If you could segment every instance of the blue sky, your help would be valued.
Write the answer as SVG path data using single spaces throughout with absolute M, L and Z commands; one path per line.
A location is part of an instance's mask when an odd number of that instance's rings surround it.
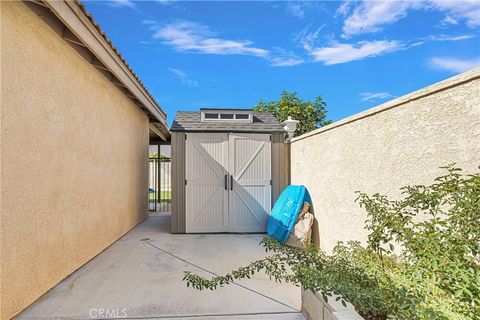
M 177 110 L 197 110 L 201 107 L 251 108 L 261 99 L 268 101 L 278 98 L 282 90 L 296 91 L 301 98 L 308 99 L 321 95 L 327 103 L 329 119 L 338 120 L 480 65 L 480 1 L 419 0 L 415 1 L 328 1 L 324 2 L 230 1 L 143 1 L 114 0 L 110 1 L 86 1 L 85 5 L 166 112 L 170 124 Z

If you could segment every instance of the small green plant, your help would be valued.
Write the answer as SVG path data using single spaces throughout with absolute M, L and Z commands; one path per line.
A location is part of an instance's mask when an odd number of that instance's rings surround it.
M 279 282 L 286 281 L 320 293 L 326 301 L 333 296 L 344 303 L 351 302 L 360 314 L 367 319 L 480 319 L 480 173 L 463 176 L 461 170 L 452 166 L 446 166 L 447 174 L 437 178 L 431 186 L 409 186 L 402 188 L 403 199 L 393 201 L 380 194 L 369 195 L 359 192 L 357 201 L 367 212 L 366 228 L 370 231 L 365 247 L 358 242 L 338 243 L 331 254 L 327 254 L 311 246 L 304 250 L 282 245 L 272 238 L 264 238 L 261 243 L 271 255 L 225 275 L 206 279 L 186 271 L 184 279 L 188 285 L 198 289 L 214 289 L 240 279 L 248 278 L 255 273 L 263 270 L 272 279 Z

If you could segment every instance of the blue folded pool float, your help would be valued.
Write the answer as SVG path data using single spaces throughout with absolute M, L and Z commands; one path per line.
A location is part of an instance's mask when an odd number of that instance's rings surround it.
M 290 185 L 281 193 L 274 206 L 268 220 L 267 229 L 268 235 L 276 239 L 281 243 L 284 244 L 295 225 L 299 213 L 303 206 L 304 201 L 311 203 L 311 198 L 305 186 Z

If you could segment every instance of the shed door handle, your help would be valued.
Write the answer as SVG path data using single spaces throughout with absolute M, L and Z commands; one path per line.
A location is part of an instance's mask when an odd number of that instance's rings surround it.
M 233 190 L 233 175 L 231 175 L 230 178 L 230 190 Z
M 228 177 L 227 173 L 224 177 L 224 186 L 225 190 L 228 190 Z

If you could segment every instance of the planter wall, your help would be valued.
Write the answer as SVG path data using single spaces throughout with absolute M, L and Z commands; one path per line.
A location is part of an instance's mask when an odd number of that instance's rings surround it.
M 340 301 L 336 301 L 334 296 L 330 297 L 327 302 L 323 299 L 321 295 L 310 290 L 304 290 L 302 287 L 302 312 L 307 320 L 362 320 L 364 319 L 357 313 L 352 305 L 348 303 L 345 308 Z

